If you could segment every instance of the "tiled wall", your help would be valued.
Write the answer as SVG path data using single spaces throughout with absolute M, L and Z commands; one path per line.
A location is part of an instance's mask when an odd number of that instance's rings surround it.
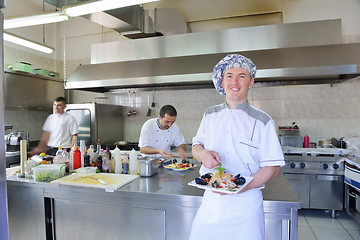
M 360 79 L 356 79 L 351 81 L 335 84 L 283 86 L 269 87 L 256 87 L 251 89 L 249 93 L 249 102 L 255 106 L 269 113 L 275 121 L 276 126 L 283 125 L 290 125 L 294 121 L 300 128 L 301 135 L 309 135 L 311 141 L 316 142 L 322 139 L 338 138 L 346 136 L 360 136 Z M 217 94 L 215 90 L 211 89 L 185 90 L 163 90 L 154 92 L 154 100 L 156 107 L 152 109 L 152 113 L 151 117 L 156 117 L 161 107 L 166 104 L 172 104 L 178 111 L 178 117 L 176 123 L 181 127 L 187 143 L 191 143 L 191 139 L 195 135 L 203 114 L 206 108 L 212 105 L 218 104 L 224 102 L 224 97 Z M 136 92 L 135 103 L 135 107 L 133 107 L 133 93 L 129 98 L 129 93 L 104 94 L 108 99 L 99 101 L 105 103 L 119 104 L 125 106 L 124 115 L 131 109 L 135 108 L 137 115 L 128 117 L 124 117 L 125 140 L 137 142 L 142 124 L 150 117 L 146 116 L 148 109 L 148 93 L 152 102 L 152 92 Z M 87 95 L 85 92 L 84 95 L 79 94 L 74 100 L 78 101 Z

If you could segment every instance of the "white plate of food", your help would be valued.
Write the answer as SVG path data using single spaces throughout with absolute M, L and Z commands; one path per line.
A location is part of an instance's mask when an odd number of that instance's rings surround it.
M 194 163 L 175 163 L 173 164 L 172 164 L 164 166 L 164 168 L 170 169 L 176 171 L 183 171 L 196 167 L 197 165 L 192 164 Z
M 188 185 L 196 187 L 201 189 L 210 190 L 218 192 L 230 194 L 234 194 L 238 193 L 250 183 L 253 179 L 253 177 L 236 175 L 237 176 L 233 176 L 229 174 L 223 172 L 224 176 L 220 177 L 219 178 L 218 173 L 214 173 L 216 174 L 209 174 L 212 176 L 209 178 L 203 177 L 208 174 L 206 174 L 199 177 L 188 183 Z M 202 179 L 203 180 L 198 180 L 198 179 Z M 240 180 L 235 180 L 235 179 L 239 179 Z

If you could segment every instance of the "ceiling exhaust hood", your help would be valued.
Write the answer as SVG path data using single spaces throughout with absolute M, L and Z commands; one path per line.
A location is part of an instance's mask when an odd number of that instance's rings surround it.
M 320 83 L 329 82 L 334 83 L 359 76 L 359 71 L 357 67 L 360 62 L 360 55 L 355 53 L 360 52 L 360 43 L 342 44 L 341 27 L 341 20 L 307 22 L 223 30 L 217 31 L 192 33 L 100 44 L 92 46 L 92 64 L 79 66 L 66 81 L 65 88 L 104 92 L 114 89 L 166 87 L 183 86 L 211 86 L 211 74 L 213 66 L 228 53 L 240 53 L 252 59 L 257 66 L 258 70 L 255 84 L 285 84 Z

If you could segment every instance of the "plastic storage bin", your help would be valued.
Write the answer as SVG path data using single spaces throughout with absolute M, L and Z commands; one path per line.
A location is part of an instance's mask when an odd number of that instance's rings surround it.
M 37 181 L 46 182 L 55 180 L 64 176 L 65 174 L 65 164 L 43 164 L 45 165 L 40 165 L 33 168 L 32 171 L 33 169 L 34 180 Z
M 32 71 L 32 65 L 30 63 L 22 62 L 17 62 L 13 64 L 12 63 L 12 68 L 10 67 L 13 71 L 19 71 L 31 73 Z

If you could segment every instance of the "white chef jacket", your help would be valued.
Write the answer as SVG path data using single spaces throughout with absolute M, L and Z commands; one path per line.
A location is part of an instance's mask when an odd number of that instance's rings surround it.
M 159 127 L 157 122 L 158 118 L 153 118 L 146 121 L 142 127 L 140 135 L 139 143 L 138 147 L 150 147 L 160 149 L 164 149 L 169 152 L 171 152 L 171 145 L 178 147 L 182 144 L 185 144 L 185 139 L 181 132 L 179 127 L 175 123 L 168 129 L 163 130 Z M 156 155 L 158 158 L 163 156 L 159 154 L 151 154 L 152 156 Z M 146 156 L 146 153 L 141 155 Z
M 193 140 L 193 145 L 200 144 L 206 149 L 218 152 L 221 158 L 222 166 L 230 173 L 234 175 L 239 174 L 246 176 L 251 176 L 262 167 L 269 166 L 282 166 L 285 164 L 281 147 L 278 140 L 273 121 L 269 115 L 264 112 L 249 105 L 249 102 L 245 102 L 230 110 L 226 103 L 210 107 L 205 113 L 197 133 Z M 249 190 L 243 193 L 228 195 L 221 195 L 208 191 L 205 192 L 202 203 L 194 220 L 193 226 L 190 238 L 192 240 L 204 238 L 211 239 L 221 238 L 224 239 L 233 239 L 260 240 L 265 239 L 264 234 L 264 217 L 262 201 L 262 193 L 260 188 Z M 216 171 L 202 166 L 200 170 L 200 175 L 210 172 Z
M 50 147 L 54 147 L 71 148 L 72 135 L 79 133 L 78 125 L 74 117 L 70 114 L 66 112 L 62 114 L 53 114 L 49 115 L 45 122 L 43 126 L 43 131 L 50 132 L 50 136 L 49 140 L 47 144 Z

